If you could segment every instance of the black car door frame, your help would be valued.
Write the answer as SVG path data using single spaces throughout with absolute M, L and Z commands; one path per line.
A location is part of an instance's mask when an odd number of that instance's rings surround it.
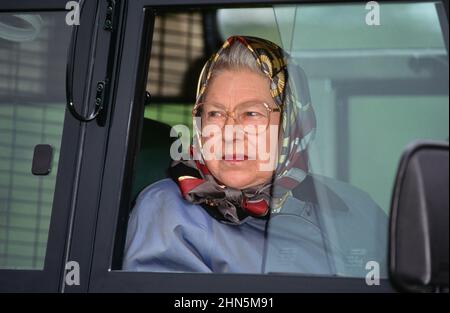
M 68 261 L 77 261 L 80 266 L 80 282 L 87 281 L 87 274 L 90 270 L 90 260 L 85 248 L 81 253 L 77 249 L 76 240 L 85 240 L 84 243 L 94 242 L 93 229 L 95 218 L 79 208 L 81 206 L 95 214 L 97 210 L 97 197 L 99 189 L 95 183 L 99 181 L 103 167 L 103 150 L 100 143 L 106 142 L 104 137 L 107 133 L 109 120 L 108 113 L 111 109 L 104 102 L 103 121 L 82 122 L 66 109 L 55 190 L 45 261 L 43 270 L 28 270 L 0 269 L 0 292 L 61 292 L 65 285 L 65 266 Z M 86 113 L 93 109 L 97 93 L 95 89 L 96 82 L 108 80 L 104 93 L 109 93 L 112 80 L 109 76 L 110 44 L 117 30 L 116 25 L 107 30 L 102 26 L 108 15 L 112 17 L 108 8 L 110 1 L 102 0 L 79 1 L 82 6 L 79 25 L 66 27 L 78 27 L 78 35 L 74 43 L 74 58 L 68 61 L 68 69 L 74 69 L 73 80 L 66 86 L 72 91 L 75 111 Z M 40 12 L 55 11 L 70 12 L 66 8 L 67 0 L 24 0 L 17 2 L 7 1 L 0 3 L 0 12 Z M 85 238 L 77 233 L 80 219 L 84 224 Z M 103 100 L 108 101 L 108 95 Z M 89 226 L 93 227 L 89 233 Z M 79 289 L 83 291 L 81 283 Z
M 79 149 L 79 170 L 77 179 L 74 183 L 76 190 L 74 191 L 76 200 L 73 208 L 69 233 L 67 237 L 67 251 L 65 263 L 71 261 L 76 261 L 79 265 L 79 284 L 68 284 L 62 279 L 61 284 L 61 291 L 66 293 L 75 292 L 87 292 L 90 273 L 99 202 L 102 191 L 102 182 L 104 178 L 104 165 L 109 142 L 110 127 L 112 119 L 115 115 L 114 100 L 117 73 L 116 60 L 119 56 L 121 40 L 120 40 L 122 17 L 124 10 L 125 1 L 115 0 L 98 0 L 93 37 L 90 41 L 91 45 L 91 54 L 88 59 L 91 73 L 84 89 L 76 86 L 76 78 L 74 82 L 73 93 L 75 100 L 77 90 L 86 92 L 90 98 L 83 107 L 88 109 L 82 114 L 84 118 L 88 117 L 89 112 L 93 112 L 94 103 L 100 98 L 103 103 L 103 109 L 98 117 L 88 122 L 81 122 L 83 141 Z M 83 47 L 77 44 L 75 60 L 78 56 Z M 99 94 L 99 83 L 104 83 L 103 94 Z M 80 34 L 80 42 L 90 36 Z M 116 141 L 112 137 L 111 142 Z M 91 0 L 86 0 L 87 4 Z
M 126 47 L 117 66 L 120 73 L 118 80 L 115 98 L 116 104 L 110 132 L 98 215 L 90 279 L 88 290 L 92 292 L 266 292 L 392 292 L 393 290 L 388 280 L 381 280 L 381 286 L 367 286 L 364 279 L 355 278 L 316 277 L 304 275 L 259 275 L 217 274 L 206 275 L 190 273 L 169 273 L 127 272 L 118 270 L 115 261 L 120 254 L 114 247 L 116 235 L 123 237 L 123 227 L 117 227 L 127 222 L 127 214 L 130 203 L 130 189 L 134 155 L 137 151 L 144 103 L 145 86 L 148 63 L 154 12 L 166 9 L 174 10 L 187 9 L 193 7 L 212 7 L 211 1 L 193 0 L 136 0 L 127 2 L 123 26 L 122 47 Z M 276 4 L 278 1 L 223 0 L 214 2 L 214 7 L 222 7 Z M 283 1 L 277 3 L 300 3 L 309 1 Z

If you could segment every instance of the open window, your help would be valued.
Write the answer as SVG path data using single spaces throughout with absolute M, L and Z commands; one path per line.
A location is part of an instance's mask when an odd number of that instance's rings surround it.
M 159 6 L 150 1 L 134 1 L 129 7 L 123 54 L 116 103 L 132 103 L 129 107 L 116 107 L 116 117 L 111 129 L 109 153 L 106 161 L 94 253 L 91 287 L 93 291 L 117 290 L 162 291 L 247 291 L 274 290 L 281 291 L 320 290 L 326 283 L 328 290 L 391 290 L 387 279 L 388 227 L 389 206 L 398 162 L 405 146 L 418 139 L 448 140 L 448 22 L 441 2 L 381 3 L 380 26 L 370 24 L 366 19 L 368 12 L 364 4 L 329 3 L 325 4 L 253 5 L 241 0 L 225 7 L 201 6 L 197 2 Z M 301 256 L 303 236 L 297 232 L 305 227 L 305 215 L 294 218 L 281 214 L 276 216 L 267 230 L 268 245 L 260 275 L 214 274 L 122 271 L 122 267 L 129 215 L 140 192 L 150 184 L 167 177 L 166 169 L 171 162 L 169 150 L 175 138 L 170 136 L 171 126 L 184 124 L 191 128 L 192 113 L 198 76 L 204 63 L 228 36 L 236 34 L 261 37 L 273 41 L 286 50 L 306 74 L 311 101 L 317 116 L 317 132 L 310 148 L 310 170 L 327 189 L 320 189 L 316 183 L 317 201 L 329 202 L 336 194 L 353 204 L 352 214 L 360 215 L 365 224 L 338 222 L 347 211 L 332 212 L 322 219 L 337 246 L 329 246 L 339 257 L 314 262 L 326 262 L 333 270 L 329 272 L 314 271 L 314 267 L 303 266 Z M 365 279 L 371 268 L 371 261 L 377 263 L 382 285 L 368 286 Z M 278 242 L 278 234 L 284 230 L 294 234 L 289 244 Z M 339 245 L 353 239 L 355 245 Z

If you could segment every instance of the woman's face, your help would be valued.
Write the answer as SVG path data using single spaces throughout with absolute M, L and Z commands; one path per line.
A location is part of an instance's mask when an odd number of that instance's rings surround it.
M 206 165 L 211 173 L 221 184 L 238 189 L 243 189 L 268 182 L 272 177 L 278 151 L 272 147 L 278 147 L 278 126 L 280 122 L 280 112 L 271 112 L 268 117 L 269 126 L 264 132 L 250 133 L 244 133 L 236 120 L 232 118 L 226 118 L 225 124 L 220 135 L 212 133 L 203 133 L 202 144 L 205 148 L 205 143 L 209 141 L 211 148 L 211 142 L 221 143 L 221 157 L 205 158 Z M 204 103 L 219 105 L 232 115 L 251 103 L 265 103 L 271 108 L 277 108 L 270 92 L 270 84 L 268 78 L 248 70 L 225 70 L 213 78 L 208 85 Z M 232 129 L 232 136 L 225 134 L 225 128 Z M 202 118 L 202 130 L 205 130 L 205 118 Z M 211 152 L 215 152 L 212 147 Z

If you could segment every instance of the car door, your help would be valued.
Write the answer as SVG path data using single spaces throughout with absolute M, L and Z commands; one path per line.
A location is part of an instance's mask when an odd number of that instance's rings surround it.
M 142 174 L 147 177 L 152 175 L 135 171 L 140 147 L 145 144 L 144 137 L 146 117 L 171 125 L 185 122 L 183 111 L 189 117 L 189 101 L 194 101 L 183 93 L 177 94 L 176 84 L 181 86 L 180 77 L 194 77 L 178 71 L 184 58 L 196 65 L 196 48 L 205 50 L 203 56 L 208 56 L 226 36 L 237 33 L 273 37 L 300 59 L 307 73 L 313 78 L 312 91 L 320 118 L 321 138 L 317 138 L 321 150 L 312 153 L 316 171 L 362 188 L 383 208 L 387 215 L 389 210 L 390 185 L 395 176 L 395 165 L 405 144 L 410 140 L 429 136 L 443 141 L 448 135 L 448 89 L 445 78 L 449 68 L 446 35 L 448 26 L 444 6 L 424 1 L 416 5 L 405 3 L 388 5 L 381 15 L 388 26 L 377 28 L 365 19 L 370 10 L 363 2 L 348 5 L 343 3 L 307 4 L 297 0 L 283 6 L 276 1 L 227 1 L 226 5 L 201 1 L 162 1 L 142 0 L 127 2 L 122 52 L 113 121 L 110 134 L 99 208 L 89 291 L 196 292 L 299 292 L 304 291 L 375 292 L 388 292 L 393 290 L 387 277 L 382 278 L 379 284 L 369 284 L 363 276 L 317 276 L 278 268 L 267 275 L 130 272 L 121 270 L 127 220 L 135 197 L 133 179 Z M 363 160 L 371 150 L 366 147 L 377 134 L 376 126 L 367 124 L 372 109 L 377 117 L 390 110 L 396 114 L 389 125 L 394 131 L 391 137 L 384 137 L 392 155 L 372 166 Z M 366 249 L 362 247 L 348 252 L 346 263 L 349 267 L 359 267 L 367 265 L 365 257 Z M 430 115 L 424 120 L 422 114 L 412 115 L 405 105 L 408 101 L 419 107 L 429 100 L 436 115 Z M 426 67 L 435 62 L 443 62 L 442 70 L 429 74 L 415 70 L 413 64 L 416 53 L 424 57 L 417 62 Z M 401 120 L 405 115 L 413 121 L 425 121 L 433 130 L 427 134 L 424 128 L 404 129 Z M 410 26 L 421 20 L 419 15 L 413 15 L 420 9 L 426 9 L 430 18 L 412 28 L 406 27 L 398 17 L 403 11 Z M 358 233 L 351 234 L 354 225 L 344 228 L 329 220 L 336 239 L 343 233 L 358 238 Z M 291 253 L 296 247 L 291 247 L 286 251 L 279 251 L 266 257 L 285 262 L 291 260 Z M 150 133 L 146 143 L 156 152 L 162 133 Z M 422 25 L 430 37 L 421 42 L 414 36 L 405 36 L 402 32 L 423 32 Z M 230 24 L 218 29 L 217 24 L 218 18 L 235 17 Z M 267 30 L 260 25 L 269 16 L 278 27 Z M 181 33 L 192 39 L 190 49 L 185 47 Z M 177 30 L 170 19 L 187 22 Z M 198 16 L 203 16 L 201 33 L 195 25 Z M 253 28 L 240 29 L 233 23 L 250 24 Z M 270 11 L 252 12 L 266 5 Z M 201 37 L 206 46 L 194 44 Z M 342 19 L 349 18 L 348 30 Z M 149 88 L 150 96 L 145 98 L 145 88 Z M 395 104 L 398 95 L 405 97 Z M 311 32 L 301 32 L 303 26 Z M 410 99 L 418 95 L 427 98 Z M 382 234 L 388 230 L 383 228 L 378 230 Z M 318 16 L 329 16 L 325 21 Z M 372 147 L 383 147 L 380 142 Z M 370 33 L 374 40 L 367 39 Z
M 405 141 L 424 136 L 440 139 L 448 138 L 448 33 L 448 6 L 422 1 L 413 7 L 391 6 L 384 22 L 399 21 L 400 32 L 392 32 L 392 28 L 367 28 L 365 2 L 350 5 L 338 3 L 308 5 L 302 1 L 265 1 L 237 0 L 218 3 L 201 1 L 105 0 L 79 2 L 80 24 L 76 24 L 75 4 L 57 0 L 45 0 L 38 3 L 29 0 L 18 3 L 0 3 L 0 76 L 0 265 L 0 291 L 94 292 L 117 291 L 164 292 L 394 292 L 388 278 L 381 278 L 381 284 L 369 285 L 363 276 L 317 276 L 310 273 L 276 271 L 263 274 L 215 274 L 132 272 L 121 270 L 128 220 L 137 192 L 163 174 L 160 163 L 150 163 L 140 168 L 140 162 L 159 153 L 163 131 L 178 123 L 189 124 L 191 93 L 176 93 L 183 86 L 182 75 L 186 74 L 186 81 L 195 84 L 195 70 L 181 72 L 172 64 L 182 59 L 197 64 L 212 53 L 227 35 L 243 31 L 264 37 L 274 36 L 284 47 L 298 47 L 307 74 L 312 77 L 311 88 L 321 127 L 318 148 L 313 156 L 316 171 L 356 185 L 365 190 L 386 210 L 390 180 L 395 174 L 393 167 Z M 377 125 L 368 117 L 390 111 L 395 105 L 397 115 L 411 118 L 408 125 L 397 119 L 381 119 L 396 131 L 377 142 Z M 370 140 L 379 148 L 384 144 L 394 152 L 379 164 L 376 153 L 370 154 L 365 146 Z M 353 33 L 338 18 L 349 11 L 360 24 Z M 265 30 L 259 19 L 261 6 L 267 9 L 276 26 Z M 357 64 L 363 70 L 372 58 L 389 55 L 360 76 L 352 76 Z M 365 265 L 360 250 L 350 251 L 349 263 L 360 267 Z M 268 254 L 272 260 L 289 261 L 291 249 Z M 415 25 L 418 9 L 426 9 L 426 23 Z M 349 41 L 348 32 L 360 39 L 347 56 Z M 173 28 L 171 17 L 187 23 L 181 29 Z M 393 39 L 379 50 L 383 35 Z M 395 17 L 405 12 L 406 27 Z M 369 31 L 376 36 L 374 41 L 364 39 Z M 235 27 L 245 20 L 252 28 Z M 186 46 L 179 34 L 192 38 Z M 425 102 L 431 104 L 431 111 L 423 113 Z M 165 126 L 148 124 L 148 117 Z M 409 103 L 417 110 L 415 115 L 408 109 Z M 410 29 L 417 37 L 404 36 Z M 372 157 L 369 167 L 362 160 Z M 312 32 L 294 32 L 304 27 Z M 363 46 L 362 56 L 354 53 Z M 320 16 L 330 17 L 321 24 Z

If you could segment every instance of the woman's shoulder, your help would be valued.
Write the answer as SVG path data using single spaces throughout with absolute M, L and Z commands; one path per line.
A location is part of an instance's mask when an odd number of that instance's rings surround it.
M 203 241 L 207 238 L 205 234 L 206 217 L 201 207 L 186 201 L 182 196 L 176 183 L 170 179 L 164 179 L 150 185 L 142 190 L 137 199 L 129 218 L 128 224 L 124 263 L 123 268 L 129 270 L 162 271 L 201 271 L 207 271 L 207 267 L 196 258 L 191 256 L 191 244 L 198 248 L 209 245 Z
M 353 207 L 361 207 L 361 205 L 366 206 L 374 207 L 381 210 L 376 202 L 372 198 L 369 193 L 355 186 L 345 182 L 328 177 L 314 174 L 312 177 L 313 183 L 315 186 L 318 193 L 323 192 L 329 197 L 331 193 L 335 195 L 339 198 L 343 200 L 348 206 Z
M 179 196 L 180 198 L 181 194 L 177 185 L 172 179 L 166 178 L 153 183 L 144 188 L 139 194 L 135 202 L 138 202 L 144 198 L 154 197 L 155 195 L 162 196 Z

